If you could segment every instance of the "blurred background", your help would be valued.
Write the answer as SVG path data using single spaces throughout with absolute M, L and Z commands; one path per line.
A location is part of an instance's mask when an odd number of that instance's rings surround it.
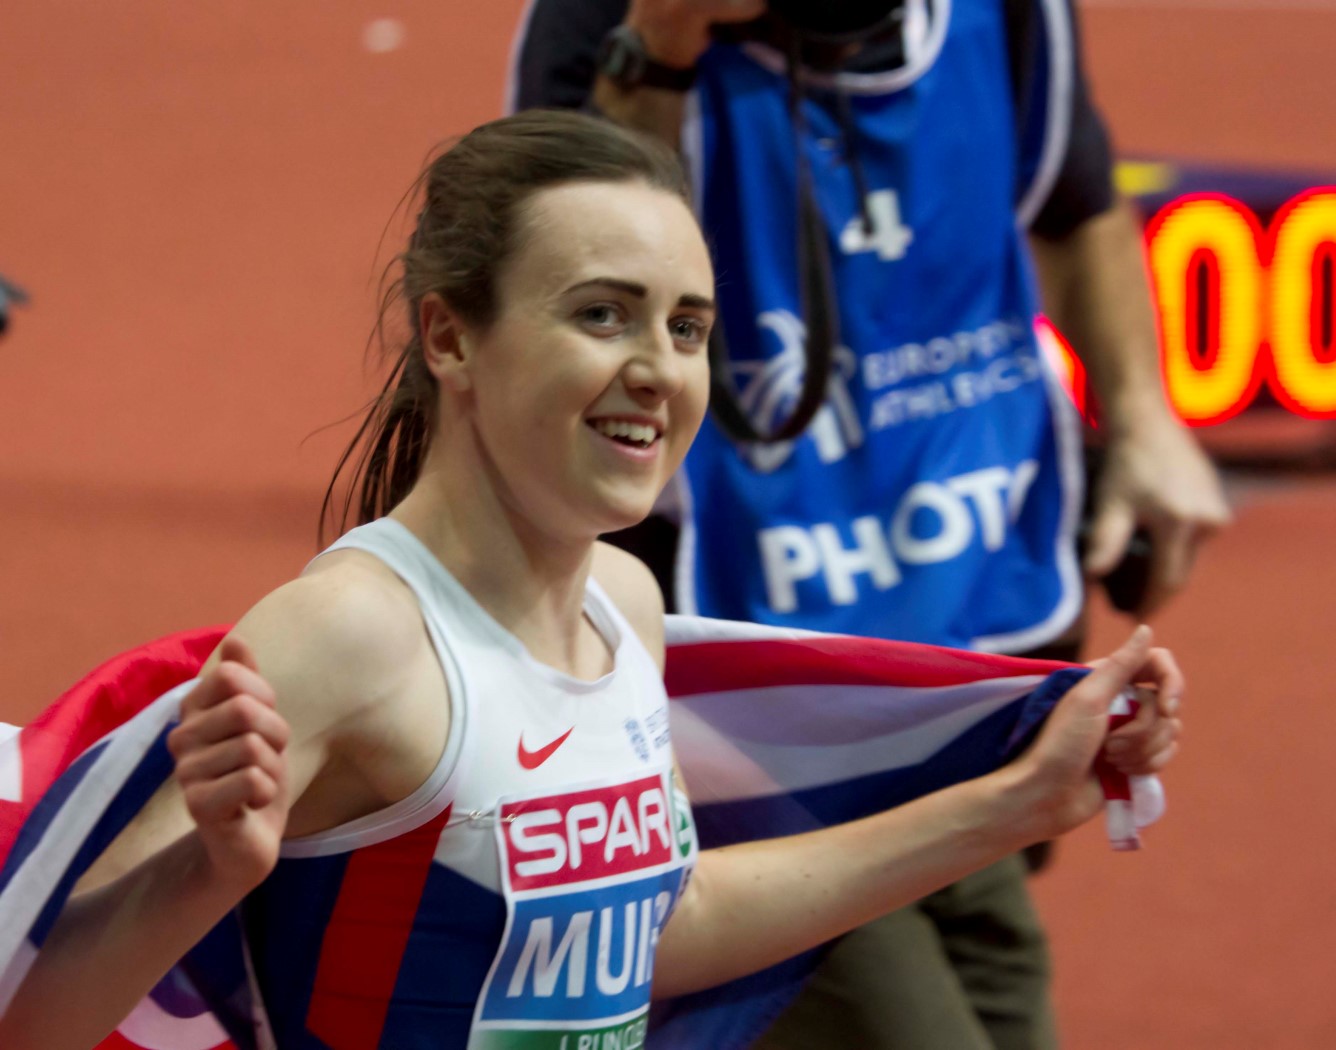
M 338 0 L 184 5 L 166 0 L 50 0 L 10 7 L 0 23 L 0 274 L 29 293 L 0 339 L 0 719 L 20 724 L 105 657 L 177 628 L 230 621 L 314 554 L 319 500 L 354 415 L 374 390 L 363 364 L 380 272 L 402 238 L 396 206 L 432 145 L 501 112 L 511 37 L 524 3 Z M 1336 199 L 1305 191 L 1336 182 L 1336 3 L 1331 0 L 1084 0 L 1081 9 L 1090 78 L 1120 148 L 1123 188 L 1192 242 L 1163 256 L 1200 261 L 1221 221 L 1255 226 L 1256 257 L 1217 259 L 1215 283 L 1161 270 L 1156 280 L 1203 289 L 1208 313 L 1252 281 L 1261 297 L 1212 347 L 1186 348 L 1187 377 L 1173 393 L 1227 472 L 1238 523 L 1208 548 L 1190 591 L 1156 621 L 1160 639 L 1177 650 L 1192 682 L 1185 753 L 1167 778 L 1171 813 L 1139 855 L 1111 855 L 1097 826 L 1072 837 L 1036 884 L 1056 951 L 1058 1007 L 1067 1045 L 1080 1050 L 1336 1047 L 1335 787 L 1325 768 L 1335 735 L 1336 463 L 1332 260 L 1336 252 Z M 1277 370 L 1258 349 L 1285 327 L 1287 313 L 1303 312 L 1309 341 Z M 1283 224 L 1309 252 L 1284 274 L 1273 273 L 1270 245 Z M 1093 651 L 1108 649 L 1127 625 L 1097 607 Z M 1229 195 L 1231 216 L 1195 211 L 1203 193 Z M 1286 300 L 1276 280 L 1304 285 Z

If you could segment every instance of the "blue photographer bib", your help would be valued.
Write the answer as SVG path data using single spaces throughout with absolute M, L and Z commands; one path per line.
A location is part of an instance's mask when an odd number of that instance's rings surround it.
M 1073 542 L 1080 500 L 1078 423 L 1041 352 L 1033 330 L 1036 300 L 1016 210 L 1026 178 L 1052 175 L 1052 147 L 1034 135 L 1035 156 L 1019 156 L 1002 10 L 998 0 L 951 0 L 921 23 L 904 68 L 883 74 L 808 75 L 805 136 L 796 144 L 782 59 L 761 45 L 715 46 L 703 60 L 684 139 L 700 187 L 699 206 L 714 249 L 734 386 L 753 421 L 769 431 L 791 411 L 801 387 L 805 355 L 796 245 L 795 149 L 805 150 L 827 230 L 839 303 L 841 337 L 826 403 L 804 436 L 780 445 L 734 445 L 710 418 L 690 452 L 677 491 L 683 528 L 676 579 L 682 612 L 999 651 L 1022 651 L 1054 638 L 1072 619 L 1081 599 Z M 1061 101 L 1060 72 L 1046 65 L 1032 85 L 1041 102 Z M 863 170 L 871 227 L 864 222 L 851 159 Z

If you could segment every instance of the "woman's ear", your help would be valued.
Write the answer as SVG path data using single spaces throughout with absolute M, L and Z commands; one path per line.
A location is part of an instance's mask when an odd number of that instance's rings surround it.
M 456 392 L 463 392 L 470 388 L 471 343 L 465 328 L 456 311 L 449 306 L 440 294 L 432 292 L 423 297 L 419 309 L 419 329 L 425 366 L 440 385 Z

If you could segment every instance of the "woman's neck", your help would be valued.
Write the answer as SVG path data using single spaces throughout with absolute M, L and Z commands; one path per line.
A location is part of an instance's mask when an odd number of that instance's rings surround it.
M 506 505 L 494 486 L 465 465 L 443 462 L 429 455 L 417 484 L 390 516 L 413 531 L 454 577 L 499 624 L 517 637 L 536 660 L 581 678 L 594 678 L 610 670 L 610 655 L 604 642 L 584 616 L 583 609 L 594 540 L 552 535 Z

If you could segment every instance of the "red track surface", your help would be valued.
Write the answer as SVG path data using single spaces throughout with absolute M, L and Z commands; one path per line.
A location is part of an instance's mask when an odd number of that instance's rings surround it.
M 359 0 L 293 4 L 45 1 L 8 11 L 0 28 L 0 270 L 28 285 L 35 299 L 0 346 L 0 717 L 20 722 L 101 658 L 161 632 L 232 618 L 312 554 L 318 494 L 347 427 L 301 439 L 353 411 L 370 392 L 359 359 L 374 313 L 375 243 L 430 145 L 497 113 L 517 0 L 465 5 L 403 0 L 390 11 Z M 1111 856 L 1092 828 L 1062 846 L 1056 867 L 1036 883 L 1057 954 L 1059 1010 L 1068 1045 L 1079 1050 L 1336 1047 L 1334 863 L 1336 794 L 1325 765 L 1336 730 L 1330 625 L 1336 621 L 1336 483 L 1311 482 L 1242 487 L 1238 524 L 1203 557 L 1195 587 L 1160 622 L 1160 638 L 1177 649 L 1192 679 L 1186 752 L 1168 778 L 1171 812 L 1141 855 Z M 1336 90 L 1336 12 L 1097 7 L 1084 18 L 1093 79 L 1124 150 L 1336 171 L 1336 139 L 1329 132 Z M 360 45 L 366 23 L 388 15 L 406 24 L 404 48 L 374 55 Z M 1098 649 L 1112 644 L 1123 626 L 1098 616 Z

